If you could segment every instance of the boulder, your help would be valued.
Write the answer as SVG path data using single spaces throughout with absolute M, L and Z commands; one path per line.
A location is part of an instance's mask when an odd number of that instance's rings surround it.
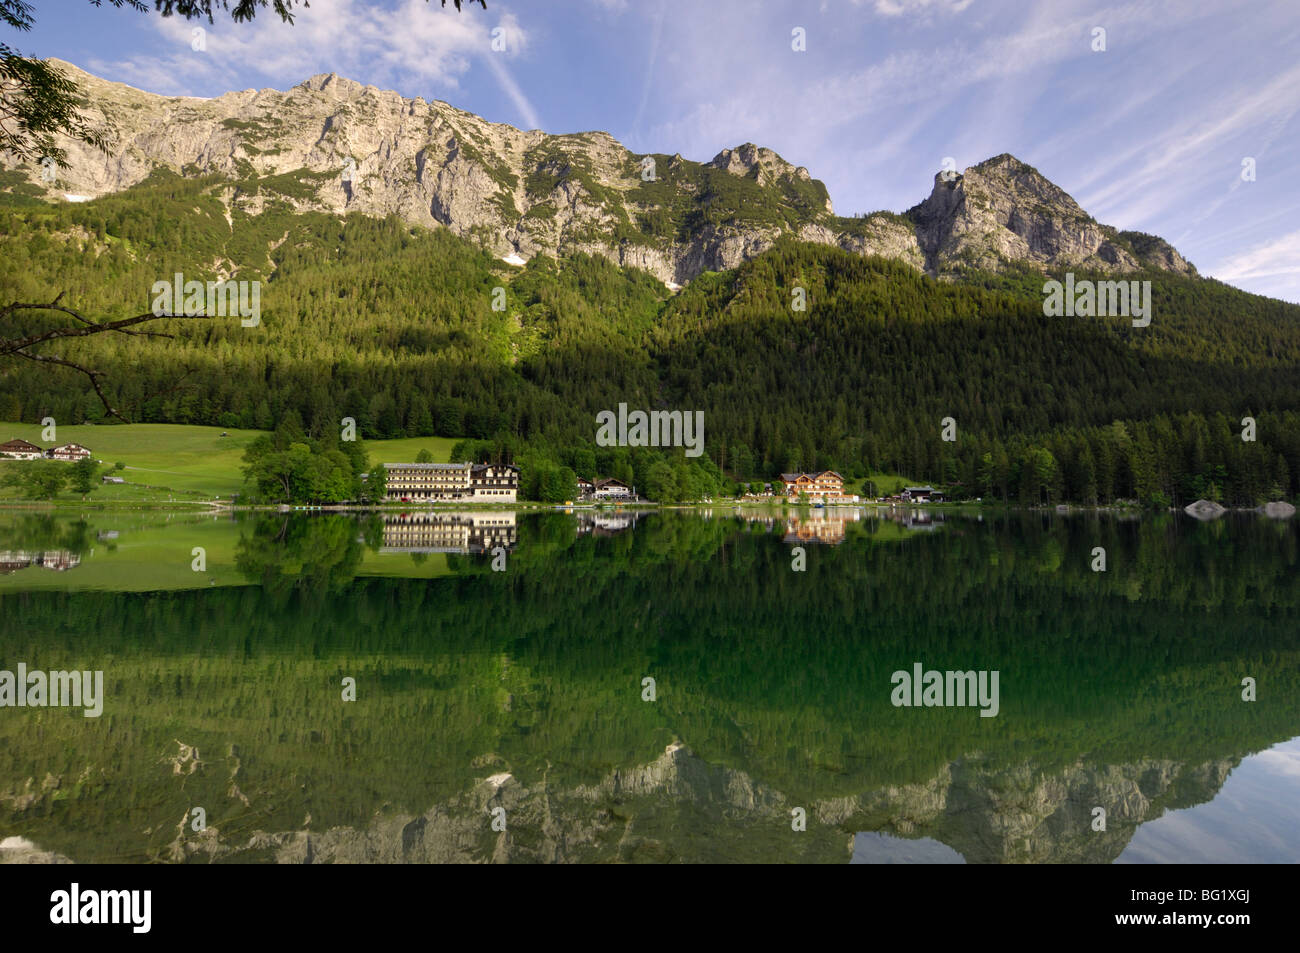
M 1184 508 L 1184 512 L 1197 519 L 1206 520 L 1217 519 L 1225 513 L 1226 509 L 1218 503 L 1204 499 L 1200 499 Z

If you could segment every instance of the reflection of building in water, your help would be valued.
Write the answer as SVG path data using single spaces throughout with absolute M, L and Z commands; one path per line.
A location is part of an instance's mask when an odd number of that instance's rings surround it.
M 615 534 L 634 527 L 639 517 L 637 512 L 620 511 L 612 513 L 584 512 L 577 514 L 577 524 L 576 531 L 578 535 L 587 535 L 606 536 Z
M 483 511 L 470 513 L 418 513 L 384 517 L 384 532 L 381 553 L 408 552 L 475 554 L 489 552 L 498 546 L 512 551 L 517 542 L 517 529 L 514 511 Z
M 934 530 L 944 522 L 944 514 L 922 509 L 906 509 L 892 508 L 883 512 L 884 517 L 906 528 L 918 530 Z
M 42 553 L 34 560 L 34 564 L 55 571 L 63 571 L 78 566 L 81 560 L 80 555 L 66 550 L 48 551 Z
M 848 510 L 830 510 L 820 514 L 802 517 L 794 516 L 787 518 L 784 542 L 793 543 L 801 543 L 810 542 L 823 544 L 836 545 L 844 541 L 846 523 L 859 521 L 860 515 L 856 509 Z
M 55 571 L 63 571 L 78 566 L 81 560 L 80 555 L 67 550 L 56 551 L 0 551 L 0 574 L 8 574 L 33 565 Z
M 0 574 L 11 574 L 32 564 L 32 555 L 24 552 L 5 551 L 0 553 Z

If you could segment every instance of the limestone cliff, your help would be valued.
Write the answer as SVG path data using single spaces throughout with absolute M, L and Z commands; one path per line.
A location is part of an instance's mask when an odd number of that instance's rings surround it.
M 257 214 L 271 195 L 297 209 L 398 217 L 416 225 L 447 228 L 514 263 L 531 257 L 586 252 L 649 271 L 668 284 L 683 284 L 703 271 L 729 269 L 763 252 L 782 236 L 838 246 L 855 254 L 887 256 L 937 275 L 970 266 L 997 270 L 1017 263 L 1039 268 L 1066 266 L 1120 272 L 1152 267 L 1192 275 L 1195 271 L 1170 245 L 1152 236 L 1119 231 L 1094 221 L 1065 192 L 1013 156 L 999 155 L 964 172 L 940 173 L 928 198 L 905 214 L 883 212 L 852 218 L 835 216 L 825 185 L 768 149 L 749 143 L 724 150 L 706 164 L 668 155 L 634 155 L 604 131 L 554 135 L 487 121 L 443 102 L 412 99 L 331 74 L 317 75 L 288 90 L 244 90 L 209 99 L 160 96 L 95 77 L 69 64 L 58 63 L 83 89 L 91 122 L 108 131 L 107 153 L 64 139 L 70 165 L 48 183 L 37 166 L 16 167 L 2 156 L 6 187 L 36 185 L 50 201 L 81 201 L 130 188 L 161 167 L 188 176 L 211 175 L 225 204 Z

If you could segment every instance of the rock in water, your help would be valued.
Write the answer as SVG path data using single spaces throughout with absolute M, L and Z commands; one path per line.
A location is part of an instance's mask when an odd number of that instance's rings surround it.
M 1265 504 L 1260 510 L 1267 516 L 1276 519 L 1286 519 L 1295 515 L 1296 511 L 1296 507 L 1291 504 L 1284 501 L 1272 501 Z
M 1184 512 L 1195 518 L 1203 520 L 1209 520 L 1218 518 L 1226 512 L 1226 508 L 1215 502 L 1201 499 L 1183 508 Z

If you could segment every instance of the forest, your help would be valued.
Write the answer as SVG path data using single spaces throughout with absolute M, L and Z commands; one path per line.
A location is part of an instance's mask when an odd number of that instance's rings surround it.
M 665 501 L 713 496 L 785 471 L 836 468 L 854 491 L 873 492 L 872 477 L 885 472 L 945 487 L 952 496 L 1033 505 L 1132 501 L 1161 508 L 1205 497 L 1238 507 L 1300 496 L 1300 307 L 1240 291 L 1215 281 L 1154 272 L 1129 277 L 1152 281 L 1152 323 L 1136 329 L 1124 318 L 1044 317 L 1041 273 L 1026 269 L 937 280 L 894 261 L 858 257 L 831 247 L 785 241 L 729 273 L 704 273 L 675 295 L 651 275 L 584 255 L 511 266 L 446 231 L 416 228 L 396 220 L 296 212 L 293 175 L 260 182 L 261 215 L 222 203 L 222 180 L 160 172 L 130 190 L 83 204 L 52 205 L 0 191 L 0 300 L 47 301 L 60 293 L 84 314 L 113 319 L 148 310 L 151 285 L 180 271 L 188 279 L 261 281 L 261 321 L 247 328 L 235 317 L 157 323 L 171 338 L 101 335 L 75 343 L 78 359 L 104 372 L 111 401 L 131 420 L 276 430 L 287 419 L 319 442 L 352 416 L 362 437 L 441 436 L 464 438 L 457 450 L 478 460 L 509 460 L 525 466 L 526 497 L 553 498 L 570 476 L 616 476 Z M 0 367 L 0 420 L 96 422 L 105 408 L 80 374 L 12 359 Z M 619 404 L 705 413 L 706 454 L 596 446 L 594 415 Z M 29 313 L 6 331 L 20 333 L 49 318 Z

